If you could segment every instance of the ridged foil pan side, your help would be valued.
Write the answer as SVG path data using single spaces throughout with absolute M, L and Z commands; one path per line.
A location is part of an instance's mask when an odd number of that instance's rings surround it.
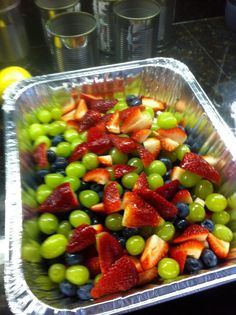
M 64 298 L 55 290 L 42 286 L 45 273 L 39 265 L 26 263 L 21 260 L 21 248 L 24 235 L 23 222 L 29 215 L 29 209 L 22 206 L 22 192 L 33 187 L 31 164 L 29 148 L 24 130 L 25 122 L 28 113 L 39 106 L 43 106 L 63 104 L 70 101 L 71 87 L 91 93 L 102 93 L 110 96 L 115 90 L 125 94 L 134 93 L 155 97 L 167 102 L 170 111 L 175 111 L 177 107 L 182 109 L 186 125 L 191 128 L 190 135 L 198 145 L 201 155 L 210 153 L 216 158 L 216 167 L 221 173 L 224 182 L 219 190 L 229 197 L 236 189 L 236 141 L 232 133 L 215 110 L 212 104 L 196 81 L 194 77 L 185 65 L 173 59 L 163 58 L 155 58 L 141 61 L 101 67 L 37 77 L 19 83 L 7 90 L 4 96 L 4 105 L 6 172 L 6 240 L 9 249 L 5 259 L 5 287 L 8 300 L 12 312 L 16 314 L 52 314 L 65 315 L 120 314 L 173 299 L 231 281 L 236 278 L 236 250 L 233 243 L 228 260 L 213 270 L 205 270 L 194 276 L 189 276 L 178 281 L 166 284 L 154 283 L 142 288 L 84 303 Z

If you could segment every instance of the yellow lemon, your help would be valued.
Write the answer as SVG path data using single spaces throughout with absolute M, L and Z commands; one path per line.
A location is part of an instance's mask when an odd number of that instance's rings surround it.
M 4 91 L 7 87 L 13 83 L 24 79 L 31 78 L 32 76 L 27 70 L 21 67 L 17 66 L 10 66 L 5 68 L 0 71 L 0 100 L 2 96 Z

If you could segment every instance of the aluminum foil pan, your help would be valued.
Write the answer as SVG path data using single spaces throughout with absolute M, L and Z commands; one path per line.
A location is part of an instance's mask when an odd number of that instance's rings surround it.
M 219 159 L 216 167 L 221 173 L 223 180 L 220 190 L 227 196 L 231 195 L 236 189 L 236 140 L 227 126 L 217 113 L 210 101 L 186 66 L 176 60 L 163 58 L 155 58 L 142 61 L 126 63 L 83 70 L 37 77 L 21 82 L 6 91 L 4 98 L 4 104 L 6 172 L 6 239 L 8 251 L 5 257 L 5 289 L 10 308 L 14 314 L 49 315 L 66 315 L 119 314 L 142 308 L 190 294 L 232 281 L 236 278 L 236 250 L 233 242 L 229 256 L 226 262 L 211 270 L 206 270 L 171 283 L 153 283 L 142 288 L 129 291 L 123 294 L 117 294 L 94 301 L 88 301 L 83 303 L 67 298 L 62 298 L 59 293 L 46 285 L 44 281 L 45 277 L 40 265 L 24 263 L 21 258 L 21 249 L 24 238 L 23 221 L 29 215 L 26 209 L 22 204 L 22 193 L 28 189 L 34 187 L 27 143 L 24 128 L 29 113 L 38 106 L 45 106 L 49 104 L 65 104 L 70 98 L 71 87 L 76 87 L 87 92 L 109 94 L 119 91 L 124 94 L 137 93 L 141 95 L 153 96 L 168 103 L 173 112 L 178 105 L 183 109 L 186 122 L 191 128 L 190 136 L 194 138 L 199 145 L 199 149 L 202 154 L 210 154 Z

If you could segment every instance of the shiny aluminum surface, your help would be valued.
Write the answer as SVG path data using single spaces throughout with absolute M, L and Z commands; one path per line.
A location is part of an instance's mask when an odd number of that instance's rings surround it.
M 47 315 L 65 315 L 120 314 L 135 310 L 190 294 L 232 281 L 236 279 L 236 250 L 233 244 L 227 261 L 212 270 L 206 270 L 178 281 L 166 284 L 154 283 L 138 289 L 134 289 L 122 294 L 111 295 L 98 300 L 81 303 L 67 299 L 61 297 L 56 290 L 50 290 L 38 282 L 46 274 L 38 264 L 28 264 L 22 261 L 21 256 L 22 239 L 24 235 L 23 220 L 28 217 L 29 213 L 22 205 L 21 192 L 33 187 L 27 142 L 24 132 L 24 124 L 28 113 L 39 106 L 44 106 L 48 103 L 62 105 L 69 101 L 71 88 L 75 87 L 81 90 L 94 92 L 94 88 L 106 91 L 123 91 L 125 96 L 132 91 L 141 95 L 153 96 L 166 102 L 173 111 L 181 105 L 187 126 L 191 127 L 190 136 L 202 141 L 200 152 L 204 154 L 211 153 L 215 158 L 219 158 L 216 167 L 222 175 L 223 183 L 219 190 L 228 196 L 236 190 L 236 140 L 234 136 L 215 110 L 213 106 L 191 73 L 185 65 L 173 59 L 161 58 L 154 58 L 138 62 L 134 62 L 38 77 L 33 78 L 19 83 L 7 90 L 4 96 L 4 105 L 6 168 L 6 246 L 9 250 L 5 258 L 5 288 L 9 305 L 14 314 Z

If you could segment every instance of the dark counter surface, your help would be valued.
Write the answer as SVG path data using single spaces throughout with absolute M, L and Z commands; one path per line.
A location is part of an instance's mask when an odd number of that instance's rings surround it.
M 212 18 L 173 25 L 173 31 L 169 44 L 161 51 L 157 52 L 156 56 L 171 57 L 180 60 L 188 66 L 221 115 L 232 130 L 236 132 L 236 34 L 227 29 L 223 18 Z M 225 285 L 175 300 L 167 302 L 139 311 L 133 312 L 134 315 L 144 314 L 200 314 L 236 314 L 236 305 L 234 301 L 236 289 L 236 282 Z M 2 111 L 0 111 L 0 150 L 1 154 L 0 165 L 0 315 L 6 315 L 11 314 L 8 308 L 4 294 L 3 281 L 4 239 L 4 201 L 5 197 L 4 184 L 4 160 L 3 137 L 3 118 Z M 44 45 L 37 45 L 36 43 L 32 46 L 31 55 L 27 62 L 22 65 L 31 71 L 32 75 L 39 75 L 53 72 L 49 54 Z

